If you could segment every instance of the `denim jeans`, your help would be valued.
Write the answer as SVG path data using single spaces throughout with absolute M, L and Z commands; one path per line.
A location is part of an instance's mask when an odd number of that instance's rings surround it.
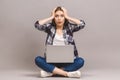
M 35 59 L 35 64 L 40 68 L 48 72 L 51 72 L 52 73 L 55 67 L 61 68 L 65 70 L 63 71 L 69 71 L 67 72 L 74 71 L 75 71 L 81 68 L 82 66 L 83 68 L 84 63 L 84 59 L 80 57 L 76 57 L 74 60 L 74 63 L 47 63 L 45 58 L 41 57 L 42 56 L 37 56 Z

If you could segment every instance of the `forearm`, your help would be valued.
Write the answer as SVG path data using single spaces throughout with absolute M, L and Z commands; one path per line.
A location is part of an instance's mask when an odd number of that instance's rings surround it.
M 67 20 L 69 20 L 74 23 L 79 25 L 80 24 L 80 20 L 75 18 L 73 18 L 69 16 L 68 17 L 67 11 L 63 6 L 62 8 L 64 12 L 64 15 Z
M 38 21 L 40 25 L 42 25 L 50 21 L 54 18 L 52 15 L 51 17 L 43 19 L 44 20 L 40 20 Z
M 67 16 L 66 19 L 71 20 L 69 21 L 73 22 L 77 24 L 80 24 L 80 20 L 78 19 Z

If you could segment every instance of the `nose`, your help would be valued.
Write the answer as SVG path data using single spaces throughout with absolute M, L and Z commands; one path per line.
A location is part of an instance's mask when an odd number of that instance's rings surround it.
M 61 19 L 60 15 L 59 17 L 58 15 L 58 19 Z

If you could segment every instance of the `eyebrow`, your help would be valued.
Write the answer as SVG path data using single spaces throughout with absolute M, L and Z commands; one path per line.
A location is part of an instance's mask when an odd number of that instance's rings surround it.
M 56 14 L 54 15 L 58 15 L 60 14 Z M 61 14 L 59 15 L 63 15 L 65 14 Z

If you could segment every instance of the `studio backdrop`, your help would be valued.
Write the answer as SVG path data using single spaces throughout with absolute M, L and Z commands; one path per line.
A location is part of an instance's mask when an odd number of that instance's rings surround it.
M 46 33 L 40 31 L 36 29 L 35 30 L 34 23 L 38 20 L 43 19 L 48 17 L 51 15 L 51 11 L 56 7 L 58 6 L 62 6 L 66 8 L 68 10 L 68 14 L 69 16 L 84 20 L 86 24 L 85 28 L 75 33 L 74 32 L 74 37 L 79 54 L 79 56 L 83 57 L 85 60 L 85 65 L 83 69 L 83 70 L 92 69 L 110 68 L 111 69 L 115 68 L 118 69 L 120 68 L 120 35 L 119 37 L 120 31 L 120 4 L 119 6 L 120 1 L 118 0 L 0 0 L 0 68 L 1 70 L 6 69 L 17 69 L 32 70 L 36 70 L 38 69 L 35 64 L 34 61 L 35 57 L 39 55 L 43 56 L 44 50 L 44 45 L 46 38 Z

